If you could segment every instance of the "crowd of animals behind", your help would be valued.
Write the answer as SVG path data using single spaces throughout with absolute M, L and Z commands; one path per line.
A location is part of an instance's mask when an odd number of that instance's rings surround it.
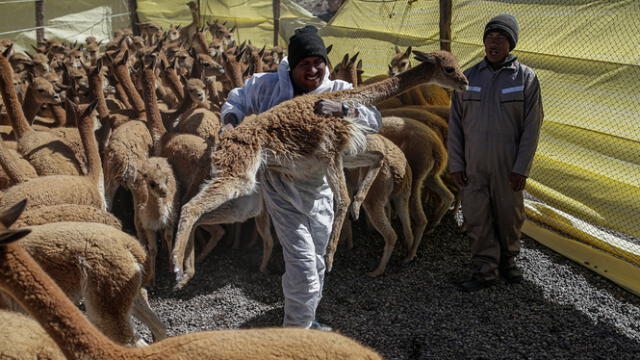
M 263 255 L 258 270 L 266 272 L 275 237 L 259 190 L 222 204 L 216 211 L 185 221 L 194 211 L 181 211 L 213 180 L 212 161 L 225 153 L 219 150 L 233 131 L 222 127 L 219 112 L 230 90 L 241 86 L 253 73 L 276 71 L 286 52 L 280 47 L 269 48 L 235 40 L 233 28 L 218 22 L 202 25 L 194 15 L 194 22 L 186 27 L 174 26 L 164 29 L 152 23 L 139 24 L 141 35 L 135 36 L 127 29 L 115 32 L 113 40 L 103 43 L 89 37 L 82 45 L 49 40 L 24 52 L 17 52 L 10 40 L 0 41 L 0 212 L 18 214 L 6 221 L 3 238 L 20 237 L 18 243 L 74 303 L 84 303 L 88 320 L 114 343 L 131 346 L 144 345 L 133 329 L 130 316 L 136 317 L 150 328 L 155 342 L 166 338 L 166 327 L 150 307 L 145 288 L 153 285 L 157 271 L 185 270 L 176 281 L 176 288 L 184 287 L 195 274 L 196 267 L 229 232 L 261 238 Z M 357 219 L 361 205 L 368 223 L 384 238 L 384 245 L 378 266 L 367 275 L 382 276 L 399 237 L 392 220 L 397 218 L 407 262 L 414 261 L 420 244 L 454 205 L 457 190 L 445 175 L 447 124 L 450 93 L 433 82 L 443 84 L 442 78 L 461 71 L 449 53 L 436 52 L 431 54 L 396 48 L 387 73 L 373 76 L 363 82 L 362 60 L 358 54 L 347 54 L 330 68 L 332 78 L 351 82 L 356 90 L 377 94 L 375 104 L 384 116 L 380 133 L 367 136 L 365 153 L 374 154 L 368 167 L 343 163 L 352 219 Z M 64 304 L 43 309 L 26 301 L 8 278 L 16 278 L 4 258 L 19 250 L 1 242 L 0 279 L 0 317 L 21 324 L 21 332 L 0 336 L 0 349 L 19 352 L 24 359 L 51 347 L 50 358 L 64 358 L 44 331 L 12 311 L 24 308 L 41 322 L 54 320 L 42 314 Z M 382 85 L 418 64 L 428 63 L 429 73 L 407 88 L 395 89 L 396 95 L 385 97 Z M 332 236 L 344 240 L 343 250 L 352 246 L 351 223 L 349 216 Z M 76 342 L 61 350 L 67 357 L 82 358 L 88 351 Z M 191 224 L 178 245 L 175 240 L 179 225 Z M 156 267 L 156 257 L 166 256 L 171 269 Z M 181 343 L 177 340 L 158 351 L 170 353 Z M 376 358 L 371 354 L 359 353 L 352 358 Z M 58 343 L 71 333 L 62 333 L 59 339 L 47 332 Z M 84 333 L 81 341 L 99 342 Z M 116 200 L 124 194 L 130 197 L 130 203 Z M 33 341 L 13 341 L 18 334 Z M 249 228 L 230 225 L 249 221 Z M 199 341 L 182 336 L 184 342 Z M 251 359 L 247 353 L 237 358 Z M 237 348 L 252 348 L 247 343 Z M 365 351 L 355 346 L 350 351 Z M 33 289 L 37 296 L 46 296 Z

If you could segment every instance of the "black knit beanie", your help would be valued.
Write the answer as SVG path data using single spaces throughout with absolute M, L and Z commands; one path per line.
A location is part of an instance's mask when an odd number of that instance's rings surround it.
M 490 32 L 498 31 L 507 37 L 510 45 L 510 51 L 514 49 L 518 41 L 519 28 L 519 24 L 515 17 L 511 15 L 507 14 L 501 14 L 493 18 L 486 24 L 483 39 L 484 40 Z
M 318 30 L 315 26 L 309 25 L 302 28 L 296 29 L 294 35 L 290 38 L 288 48 L 288 60 L 291 71 L 293 70 L 298 63 L 304 58 L 312 56 L 318 56 L 324 59 L 325 64 L 328 64 L 326 47 L 322 39 L 317 32 Z

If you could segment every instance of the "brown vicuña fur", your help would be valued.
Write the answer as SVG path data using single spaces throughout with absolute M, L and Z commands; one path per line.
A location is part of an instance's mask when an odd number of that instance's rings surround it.
M 446 142 L 448 131 L 448 121 L 445 119 L 429 111 L 415 107 L 398 107 L 400 108 L 384 109 L 380 110 L 382 116 L 386 117 L 391 116 L 409 118 L 416 120 L 434 130 L 440 137 L 441 141 Z
M 34 167 L 39 175 L 78 175 L 82 173 L 80 165 L 73 152 L 61 139 L 47 132 L 34 131 L 28 123 L 17 97 L 13 84 L 11 67 L 6 57 L 0 54 L 0 88 L 5 106 L 18 144 L 18 152 L 24 156 Z
M 54 88 L 50 81 L 49 81 L 43 77 L 35 77 L 27 89 L 23 105 L 23 111 L 28 122 L 31 124 L 40 110 L 41 106 L 44 104 L 61 104 L 61 98 Z
M 136 228 L 138 239 L 146 249 L 149 259 L 149 281 L 153 282 L 155 278 L 155 269 L 158 243 L 156 234 L 160 233 L 168 251 L 172 250 L 174 230 L 180 210 L 180 194 L 174 172 L 166 158 L 158 157 L 151 157 L 142 161 L 133 191 Z
M 380 135 L 374 134 L 367 136 L 367 151 L 375 151 L 383 154 L 382 166 L 369 191 L 363 202 L 363 206 L 369 221 L 378 232 L 383 236 L 385 243 L 384 249 L 377 268 L 367 274 L 371 276 L 378 276 L 383 274 L 396 243 L 398 237 L 386 212 L 386 208 L 392 203 L 401 221 L 406 248 L 409 253 L 414 241 L 409 212 L 412 186 L 412 171 L 402 151 L 394 143 Z M 347 170 L 347 178 L 352 178 L 352 183 L 365 176 L 364 169 Z M 347 240 L 350 248 L 352 246 L 351 231 L 347 229 Z M 345 228 L 351 225 L 349 221 L 345 221 Z
M 176 236 L 176 242 L 173 252 L 175 270 L 179 286 L 183 286 L 193 274 L 193 269 L 189 269 L 185 275 L 183 264 L 186 248 L 193 245 L 190 239 L 195 223 L 204 215 L 215 210 L 226 202 L 251 193 L 256 189 L 256 175 L 261 166 L 275 167 L 295 180 L 311 176 L 327 176 L 328 182 L 334 192 L 336 213 L 327 253 L 327 270 L 331 269 L 339 234 L 349 202 L 343 171 L 343 154 L 355 154 L 364 150 L 366 142 L 362 129 L 350 119 L 322 116 L 314 112 L 315 103 L 321 99 L 329 99 L 349 104 L 359 104 L 368 105 L 422 82 L 431 82 L 462 90 L 466 89 L 468 82 L 451 53 L 439 51 L 431 54 L 416 53 L 423 63 L 397 76 L 378 83 L 356 89 L 297 97 L 282 103 L 256 116 L 246 118 L 239 126 L 225 133 L 218 149 L 212 155 L 212 180 L 203 185 L 199 193 L 183 206 Z
M 271 360 L 298 359 L 375 360 L 383 358 L 373 351 L 337 333 L 312 330 L 290 328 L 214 331 L 195 333 L 169 338 L 142 348 L 127 348 L 113 344 L 88 322 L 54 282 L 16 241 L 28 235 L 31 229 L 0 231 L 0 288 L 15 298 L 41 325 L 60 347 L 66 357 L 71 360 L 79 359 L 105 360 L 120 359 L 124 360 L 145 359 L 168 360 L 176 359 L 213 360 Z M 0 222 L 7 228 L 19 215 L 25 204 L 19 204 L 0 214 Z
M 29 208 L 34 208 L 47 205 L 69 204 L 88 205 L 103 209 L 105 208 L 104 198 L 100 191 L 102 174 L 102 170 L 98 148 L 93 129 L 94 119 L 92 115 L 96 103 L 94 102 L 85 109 L 79 120 L 78 125 L 87 156 L 89 170 L 86 176 L 57 175 L 35 178 L 11 187 L 0 201 L 0 208 L 3 208 L 22 199 L 29 199 Z
M 140 162 L 146 159 L 152 150 L 153 140 L 147 128 L 144 101 L 133 85 L 126 64 L 129 52 L 125 51 L 120 61 L 115 64 L 113 71 L 122 82 L 128 97 L 134 102 L 134 111 L 130 114 L 129 120 L 114 128 L 104 149 L 105 196 L 107 207 L 111 208 L 116 191 L 120 186 L 130 190 L 132 189 Z
M 38 323 L 36 320 L 22 313 L 0 309 L 0 323 L 3 325 L 0 328 L 0 359 L 23 360 L 65 360 L 66 358 L 60 349 L 54 341 Z
M 89 319 L 106 335 L 118 343 L 135 345 L 137 340 L 130 318 L 131 313 L 148 325 L 157 341 L 166 337 L 164 326 L 149 307 L 142 287 L 146 274 L 147 256 L 135 238 L 110 226 L 96 223 L 70 222 L 59 222 L 27 228 L 32 232 L 21 241 L 21 245 L 56 282 L 73 302 L 84 302 Z
M 447 161 L 447 155 L 446 148 L 435 132 L 428 127 L 412 119 L 395 117 L 383 117 L 380 134 L 394 142 L 404 153 L 413 172 L 411 209 L 414 239 L 413 246 L 405 261 L 410 261 L 414 259 L 422 239 L 427 222 L 422 201 L 423 185 L 432 194 L 436 195 L 440 202 L 433 218 L 430 222 L 430 228 L 434 228 L 445 214 L 454 197 L 442 182 L 441 176 L 446 169 Z
M 31 164 L 19 155 L 15 150 L 7 148 L 4 141 L 0 137 L 0 190 L 4 190 L 16 184 L 24 182 L 29 179 L 37 177 L 37 173 Z
M 88 205 L 62 204 L 60 205 L 44 206 L 24 212 L 18 220 L 13 224 L 12 228 L 17 228 L 40 225 L 56 222 L 91 222 L 100 223 L 111 226 L 122 231 L 122 225 L 119 219 L 107 211 Z

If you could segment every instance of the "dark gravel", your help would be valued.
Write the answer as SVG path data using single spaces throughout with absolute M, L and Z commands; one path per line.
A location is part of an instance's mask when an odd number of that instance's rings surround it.
M 425 238 L 415 262 L 404 266 L 400 263 L 404 250 L 400 240 L 384 276 L 370 279 L 364 273 L 374 268 L 382 250 L 383 241 L 377 233 L 368 233 L 363 225 L 355 224 L 355 249 L 339 247 L 333 272 L 328 277 L 323 300 L 318 311 L 318 318 L 344 334 L 376 349 L 388 359 L 516 358 L 529 359 L 638 359 L 640 352 L 640 299 L 607 280 L 527 238 L 523 239 L 523 249 L 518 260 L 524 271 L 524 282 L 517 285 L 499 284 L 495 287 L 469 294 L 458 291 L 454 284 L 466 277 L 470 258 L 468 241 L 459 233 L 453 216 L 447 216 L 433 234 Z M 279 326 L 283 315 L 280 277 L 283 267 L 280 249 L 276 247 L 270 266 L 272 273 L 267 275 L 256 272 L 261 250 L 258 245 L 245 244 L 242 250 L 234 250 L 226 239 L 198 269 L 196 276 L 182 291 L 172 292 L 173 281 L 165 263 L 159 271 L 158 285 L 150 290 L 151 306 L 165 322 L 171 335 L 204 330 Z M 140 331 L 147 337 L 146 329 Z

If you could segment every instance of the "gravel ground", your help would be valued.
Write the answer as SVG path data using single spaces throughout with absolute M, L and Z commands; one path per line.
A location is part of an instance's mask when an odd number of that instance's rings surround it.
M 388 359 L 515 358 L 529 359 L 566 358 L 593 359 L 637 359 L 640 353 L 640 299 L 594 273 L 527 238 L 523 239 L 523 248 L 518 261 L 524 272 L 524 282 L 517 285 L 501 284 L 472 294 L 459 292 L 454 284 L 466 277 L 470 258 L 468 241 L 458 232 L 453 216 L 447 216 L 431 236 L 425 237 L 416 261 L 405 266 L 400 263 L 404 250 L 400 240 L 383 277 L 369 278 L 364 273 L 374 268 L 382 251 L 383 239 L 376 233 L 368 233 L 362 224 L 354 226 L 355 247 L 351 250 L 339 246 L 333 272 L 328 275 L 323 300 L 318 310 L 318 318 L 340 332 L 376 349 Z M 243 249 L 235 251 L 226 239 L 197 269 L 196 277 L 181 291 L 173 292 L 171 274 L 160 270 L 158 284 L 150 290 L 151 305 L 168 326 L 171 335 L 204 330 L 279 326 L 283 315 L 280 276 L 283 270 L 281 250 L 276 247 L 270 263 L 271 275 L 256 272 L 261 249 L 257 246 L 245 245 Z

